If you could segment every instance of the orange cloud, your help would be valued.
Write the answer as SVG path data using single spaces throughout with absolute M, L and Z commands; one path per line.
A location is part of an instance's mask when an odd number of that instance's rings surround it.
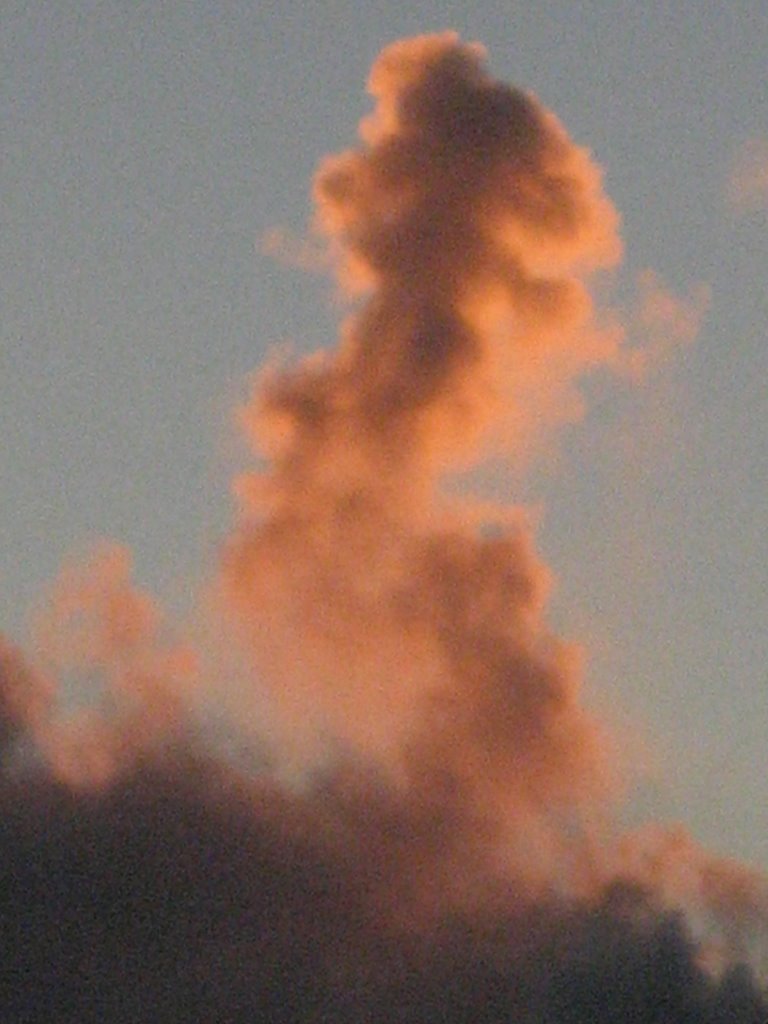
M 322 162 L 315 183 L 318 218 L 353 306 L 335 348 L 263 372 L 240 419 L 264 466 L 237 481 L 240 512 L 223 548 L 192 645 L 178 639 L 151 598 L 133 584 L 128 553 L 110 545 L 62 571 L 37 616 L 32 658 L 0 647 L 1 860 L 9 885 L 1 887 L 6 936 L 0 1006 L 7 1020 L 84 1020 L 97 1004 L 107 1020 L 385 1020 L 630 1020 L 639 1024 L 756 1024 L 765 1018 L 765 999 L 745 964 L 767 917 L 762 881 L 739 867 L 707 856 L 680 831 L 618 837 L 611 823 L 620 772 L 601 724 L 580 701 L 581 651 L 553 635 L 545 617 L 551 576 L 536 554 L 531 527 L 521 511 L 468 515 L 441 490 L 442 475 L 480 456 L 494 431 L 519 453 L 534 433 L 580 414 L 579 378 L 599 366 L 642 375 L 697 331 L 706 296 L 676 299 L 653 273 L 642 276 L 636 322 L 646 346 L 624 354 L 620 329 L 604 325 L 591 293 L 594 275 L 619 260 L 618 219 L 592 157 L 533 96 L 489 77 L 482 48 L 446 33 L 395 43 L 378 57 L 368 82 L 376 107 L 361 125 L 358 147 Z M 741 966 L 719 979 L 701 967 L 703 928 L 711 925 L 724 937 L 727 959 Z M 25 740 L 43 756 L 16 757 Z M 266 242 L 282 253 L 285 235 Z
M 655 372 L 682 347 L 690 345 L 697 337 L 711 300 L 711 288 L 701 282 L 690 290 L 687 296 L 681 297 L 670 290 L 655 271 L 649 269 L 638 275 L 638 295 L 635 307 L 630 313 L 627 332 L 634 345 L 622 349 L 617 357 L 616 367 L 619 372 L 638 382 L 644 381 Z

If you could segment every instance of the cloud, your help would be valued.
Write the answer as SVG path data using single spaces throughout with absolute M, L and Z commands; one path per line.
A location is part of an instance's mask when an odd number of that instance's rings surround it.
M 644 381 L 654 374 L 683 347 L 689 346 L 697 337 L 711 301 L 711 288 L 705 283 L 698 284 L 682 297 L 672 292 L 655 271 L 648 269 L 638 275 L 637 283 L 638 293 L 636 304 L 629 317 L 628 332 L 634 343 L 631 347 L 622 348 L 617 354 L 616 368 L 619 373 L 639 383 Z
M 3 913 L 0 1008 L 8 1021 L 399 1021 L 656 1022 L 706 1024 L 763 1022 L 766 1000 L 747 964 L 765 933 L 763 880 L 706 855 L 678 832 L 622 838 L 611 824 L 621 773 L 602 725 L 580 702 L 580 652 L 553 635 L 545 619 L 549 577 L 521 511 L 478 522 L 443 495 L 441 476 L 481 455 L 488 431 L 503 430 L 505 401 L 515 406 L 517 428 L 505 442 L 524 447 L 529 433 L 571 417 L 583 373 L 616 364 L 619 335 L 601 328 L 590 290 L 593 275 L 619 259 L 618 220 L 592 158 L 535 99 L 487 76 L 482 49 L 449 33 L 400 42 L 382 51 L 370 75 L 375 112 L 362 123 L 359 148 L 323 161 L 314 185 L 319 217 L 353 307 L 336 348 L 263 373 L 241 421 L 264 466 L 238 480 L 239 511 L 194 628 L 176 630 L 132 579 L 130 557 L 121 547 L 102 547 L 83 563 L 67 565 L 40 605 L 31 655 L 0 654 Z M 696 317 L 648 277 L 643 312 L 648 325 L 685 336 Z
M 330 255 L 317 241 L 298 237 L 285 227 L 273 226 L 263 232 L 258 243 L 258 251 L 273 258 L 283 265 L 306 271 L 315 273 L 327 270 L 330 260 Z
M 727 185 L 726 196 L 728 202 L 738 213 L 745 214 L 768 208 L 768 138 L 755 137 L 748 140 L 741 146 L 734 159 Z
M 374 796 L 352 808 L 338 793 L 333 823 L 314 805 L 263 784 L 257 788 L 203 760 L 188 756 L 144 765 L 101 792 L 79 797 L 48 782 L 3 789 L 0 841 L 3 970 L 0 974 L 0 1004 L 6 1019 L 66 1024 L 100 1020 L 162 1024 L 199 1020 L 298 1022 L 380 1020 L 500 1023 L 509 1020 L 582 1024 L 618 1020 L 680 1024 L 762 1024 L 767 1006 L 748 970 L 734 967 L 715 977 L 698 964 L 699 953 L 679 914 L 660 909 L 639 887 L 617 883 L 591 903 L 555 897 L 533 903 L 518 900 L 513 888 L 483 908 L 453 913 L 428 927 L 400 926 L 391 912 L 392 893 L 374 850 L 339 844 L 340 825 L 359 835 L 358 817 L 366 815 L 371 834 L 388 822 Z

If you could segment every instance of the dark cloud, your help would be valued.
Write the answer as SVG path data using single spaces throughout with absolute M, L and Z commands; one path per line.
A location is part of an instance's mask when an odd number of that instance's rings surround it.
M 2 947 L 0 999 L 3 1020 L 62 1024 L 213 1021 L 244 1022 L 362 1021 L 587 1024 L 624 1020 L 639 1024 L 763 1024 L 768 1007 L 747 969 L 733 968 L 716 981 L 697 963 L 698 951 L 678 914 L 662 913 L 639 889 L 616 884 L 590 905 L 557 900 L 517 905 L 510 889 L 507 908 L 441 915 L 423 927 L 398 926 L 381 910 L 388 892 L 366 862 L 332 850 L 316 810 L 264 784 L 243 784 L 213 765 L 189 756 L 170 765 L 146 765 L 107 790 L 80 796 L 49 782 L 4 788 L 0 840 Z M 355 811 L 377 818 L 374 802 Z

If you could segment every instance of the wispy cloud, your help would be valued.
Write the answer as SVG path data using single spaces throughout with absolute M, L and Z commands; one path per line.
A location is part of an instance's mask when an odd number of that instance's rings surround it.
M 727 201 L 734 209 L 743 214 L 768 209 L 768 136 L 750 138 L 742 144 L 734 158 L 727 183 L 726 194 Z
M 691 344 L 698 335 L 711 301 L 711 287 L 703 281 L 695 285 L 684 295 L 676 294 L 653 269 L 647 269 L 638 275 L 636 300 L 627 317 L 628 339 L 632 344 L 619 352 L 617 362 L 619 372 L 640 383 L 645 381 L 681 349 Z
M 283 265 L 310 272 L 320 272 L 328 269 L 331 263 L 330 254 L 327 247 L 318 240 L 300 236 L 285 227 L 273 226 L 263 232 L 258 241 L 258 251 L 272 258 Z

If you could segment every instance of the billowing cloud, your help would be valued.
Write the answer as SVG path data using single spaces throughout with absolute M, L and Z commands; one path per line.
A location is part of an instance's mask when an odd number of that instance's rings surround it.
M 31 654 L 0 653 L 3 760 L 3 964 L 0 1005 L 6 1019 L 22 1021 L 431 1021 L 706 1024 L 763 1022 L 767 1003 L 748 965 L 765 938 L 765 891 L 758 875 L 705 854 L 684 833 L 658 829 L 621 837 L 611 822 L 622 774 L 602 726 L 580 703 L 580 652 L 555 637 L 546 623 L 547 575 L 522 512 L 478 519 L 443 495 L 441 477 L 482 454 L 489 435 L 519 448 L 538 430 L 578 414 L 580 375 L 599 366 L 616 367 L 621 334 L 602 327 L 590 293 L 590 278 L 619 259 L 618 220 L 592 158 L 533 97 L 489 78 L 480 49 L 449 33 L 397 43 L 380 55 L 369 78 L 376 109 L 363 123 L 359 148 L 323 162 L 315 183 L 318 212 L 352 308 L 336 348 L 263 373 L 240 419 L 265 468 L 236 481 L 240 510 L 194 628 L 176 630 L 131 579 L 130 558 L 119 548 L 102 548 L 84 565 L 67 566 L 41 605 Z M 678 311 L 651 280 L 647 316 L 679 322 Z

